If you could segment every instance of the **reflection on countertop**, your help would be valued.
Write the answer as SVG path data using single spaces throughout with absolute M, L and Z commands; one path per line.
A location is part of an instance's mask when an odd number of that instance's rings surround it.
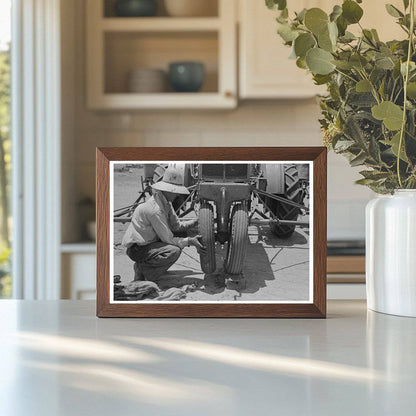
M 364 301 L 329 301 L 327 320 L 282 319 L 96 319 L 95 303 L 87 301 L 0 301 L 1 324 L 0 389 L 3 395 L 0 405 L 0 414 L 11 416 L 24 414 L 39 415 L 121 414 L 198 415 L 222 414 L 227 415 L 278 414 L 287 415 L 393 415 L 413 415 L 416 404 L 414 389 L 416 378 L 416 320 L 380 314 L 367 310 Z

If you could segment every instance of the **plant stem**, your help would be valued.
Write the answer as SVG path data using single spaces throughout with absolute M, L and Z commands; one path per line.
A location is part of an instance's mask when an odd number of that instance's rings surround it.
M 402 124 L 400 132 L 400 136 L 398 152 L 397 159 L 397 172 L 398 180 L 400 188 L 403 188 L 400 170 L 400 158 L 402 153 L 402 149 L 405 129 L 406 125 L 407 97 L 407 86 L 409 78 L 409 70 L 413 47 L 414 27 L 414 6 L 415 0 L 410 0 L 410 25 L 408 45 L 408 51 L 406 63 L 406 69 L 404 79 L 404 102 L 403 109 Z
M 347 74 L 343 72 L 337 68 L 335 68 L 335 71 L 343 75 L 351 80 L 355 83 L 357 83 L 357 80 Z

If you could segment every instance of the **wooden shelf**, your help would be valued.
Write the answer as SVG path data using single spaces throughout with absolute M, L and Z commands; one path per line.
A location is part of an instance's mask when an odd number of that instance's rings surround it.
M 106 31 L 112 31 L 123 32 L 127 31 L 132 32 L 167 32 L 171 31 L 186 32 L 217 31 L 221 28 L 221 23 L 220 19 L 216 17 L 193 18 L 154 17 L 156 18 L 103 18 L 98 21 L 99 29 Z
M 62 243 L 60 247 L 61 254 L 62 253 L 76 254 L 79 253 L 95 253 L 96 251 L 96 244 L 95 242 L 85 241 L 86 242 L 68 243 Z
M 168 93 L 146 94 L 123 93 L 117 94 L 103 94 L 97 97 L 95 101 L 90 101 L 90 105 L 95 108 L 106 109 L 197 109 L 214 109 L 218 108 L 229 109 L 236 107 L 232 96 L 221 95 L 216 93 Z

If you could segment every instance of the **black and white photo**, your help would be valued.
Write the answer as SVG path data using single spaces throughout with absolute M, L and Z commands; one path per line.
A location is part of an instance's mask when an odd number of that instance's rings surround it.
M 176 302 L 203 303 L 225 302 L 230 303 L 313 303 L 313 163 L 306 161 L 270 161 L 251 162 L 221 161 L 217 162 L 197 161 L 172 162 L 156 161 L 110 161 L 110 303 Z

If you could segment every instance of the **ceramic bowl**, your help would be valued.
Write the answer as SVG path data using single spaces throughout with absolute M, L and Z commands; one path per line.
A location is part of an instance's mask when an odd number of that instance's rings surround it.
M 200 90 L 204 82 L 205 78 L 205 71 L 204 64 L 199 62 L 174 62 L 169 65 L 169 80 L 172 87 L 176 92 L 196 92 Z
M 158 69 L 144 68 L 140 68 L 130 72 L 128 79 L 128 86 L 127 88 L 129 92 L 138 93 L 159 93 L 167 91 L 167 79 L 166 72 L 162 70 Z
M 158 0 L 117 0 L 115 4 L 115 12 L 116 16 L 123 17 L 148 17 L 157 15 L 158 4 Z

